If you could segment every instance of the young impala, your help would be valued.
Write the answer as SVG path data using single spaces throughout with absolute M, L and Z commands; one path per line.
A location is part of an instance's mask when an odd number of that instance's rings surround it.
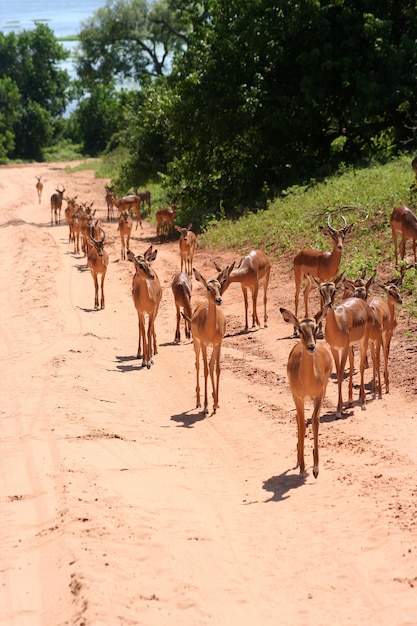
M 37 180 L 36 187 L 38 198 L 39 205 L 41 202 L 41 200 L 43 188 L 43 184 L 41 181 L 41 177 L 36 176 Z
M 312 419 L 312 426 L 314 439 L 313 458 L 313 476 L 317 478 L 319 470 L 318 436 L 321 410 L 328 382 L 332 369 L 332 358 L 326 347 L 322 344 L 317 344 L 317 335 L 320 324 L 328 312 L 330 305 L 326 304 L 324 308 L 311 319 L 298 320 L 293 313 L 283 308 L 279 308 L 284 320 L 297 328 L 300 340 L 292 349 L 289 356 L 287 366 L 287 374 L 296 410 L 298 440 L 297 449 L 297 467 L 300 467 L 300 475 L 305 476 L 304 444 L 306 428 L 305 413 L 305 401 L 311 399 L 314 404 Z
M 155 329 L 154 326 L 162 296 L 162 290 L 159 279 L 151 266 L 151 262 L 156 258 L 157 250 L 153 250 L 151 245 L 143 255 L 135 256 L 132 251 L 127 250 L 127 259 L 133 263 L 135 268 L 135 272 L 132 284 L 132 296 L 138 316 L 139 336 L 137 358 L 142 357 L 142 365 L 149 369 L 153 363 L 152 355 L 158 352 Z M 148 320 L 148 327 L 146 331 L 145 320 L 147 316 Z M 143 355 L 141 351 L 141 342 L 143 345 Z
M 181 271 L 185 271 L 188 276 L 192 276 L 193 260 L 195 250 L 196 240 L 196 235 L 191 231 L 192 223 L 190 223 L 186 229 L 175 224 L 175 229 L 180 233 L 179 246 L 180 250 L 181 266 Z
M 221 285 L 222 296 L 231 283 L 237 282 L 240 283 L 244 298 L 245 314 L 245 332 L 248 331 L 248 288 L 251 291 L 253 308 L 252 315 L 252 328 L 256 325 L 260 326 L 260 323 L 257 312 L 257 299 L 260 285 L 263 281 L 264 301 L 264 327 L 267 327 L 267 293 L 271 268 L 271 264 L 265 253 L 260 250 L 252 250 L 248 255 L 241 259 L 239 265 L 235 270 L 235 264 L 234 262 L 223 270 L 215 263 L 214 264 L 219 273 L 217 279 Z
M 188 340 L 191 336 L 191 327 L 190 323 L 192 315 L 191 305 L 192 285 L 190 277 L 183 272 L 175 274 L 171 283 L 171 288 L 173 293 L 176 311 L 176 329 L 174 342 L 179 344 L 181 337 L 180 333 L 181 317 L 181 309 L 183 313 L 185 335 Z
M 220 353 L 221 346 L 226 329 L 226 318 L 219 306 L 222 302 L 220 282 L 214 279 L 206 281 L 198 271 L 194 268 L 194 277 L 206 288 L 207 302 L 197 306 L 191 318 L 191 325 L 195 355 L 196 379 L 196 404 L 197 408 L 201 407 L 199 374 L 200 368 L 200 350 L 202 354 L 204 370 L 204 414 L 208 414 L 208 375 L 210 371 L 213 394 L 213 414 L 219 406 Z M 209 364 L 207 351 L 208 346 L 213 348 Z M 213 373 L 216 367 L 216 381 Z
M 303 280 L 307 278 L 304 293 L 305 315 L 308 318 L 308 296 L 311 289 L 311 283 L 308 279 L 308 273 L 315 277 L 321 282 L 332 280 L 336 276 L 340 263 L 344 239 L 352 230 L 353 224 L 348 226 L 344 217 L 342 216 L 344 226 L 339 230 L 334 229 L 331 225 L 329 215 L 328 220 L 328 228 L 320 227 L 322 234 L 330 237 L 333 241 L 333 250 L 323 252 L 316 249 L 305 249 L 299 252 L 294 258 L 295 296 L 295 315 L 297 318 L 300 291 Z

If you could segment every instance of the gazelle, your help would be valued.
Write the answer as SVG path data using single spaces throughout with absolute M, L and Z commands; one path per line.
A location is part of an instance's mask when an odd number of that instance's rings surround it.
M 162 290 L 158 277 L 151 267 L 151 262 L 156 258 L 157 250 L 153 250 L 151 245 L 143 255 L 135 256 L 131 250 L 127 250 L 127 259 L 133 263 L 135 268 L 135 272 L 132 284 L 132 296 L 138 316 L 139 336 L 137 358 L 142 357 L 142 365 L 149 369 L 153 363 L 152 355 L 158 352 L 157 340 L 154 326 L 162 296 Z M 147 315 L 148 319 L 148 327 L 146 332 L 145 319 Z M 141 343 L 143 343 L 143 355 L 141 351 Z
M 140 211 L 141 200 L 139 196 L 132 194 L 116 199 L 113 192 L 111 192 L 111 197 L 113 205 L 118 208 L 120 212 L 132 209 L 137 217 L 136 230 L 139 223 L 142 229 L 142 225 Z
M 226 318 L 219 306 L 222 302 L 221 293 L 221 286 L 218 280 L 214 279 L 206 281 L 200 273 L 194 268 L 194 278 L 206 288 L 207 302 L 197 306 L 191 318 L 191 326 L 195 356 L 196 378 L 196 404 L 197 408 L 201 407 L 199 374 L 200 368 L 200 350 L 202 354 L 204 371 L 204 414 L 208 414 L 208 376 L 210 372 L 213 395 L 213 414 L 219 406 L 219 384 L 221 367 L 220 362 L 221 346 L 226 329 Z M 209 365 L 207 347 L 212 347 L 212 351 Z M 216 380 L 214 374 L 214 369 L 216 369 Z
M 120 214 L 118 228 L 121 240 L 121 259 L 124 260 L 126 259 L 126 252 L 129 248 L 130 239 L 133 225 L 133 221 L 128 211 L 124 211 Z
M 37 181 L 36 185 L 36 189 L 38 197 L 38 202 L 40 205 L 41 201 L 42 194 L 43 188 L 43 184 L 41 181 L 41 177 L 36 176 Z
M 60 224 L 60 216 L 63 198 L 63 195 L 66 189 L 62 185 L 58 185 L 56 189 L 56 193 L 52 194 L 50 199 L 51 209 L 51 226 L 53 223 L 53 218 L 55 218 L 55 225 Z
M 157 225 L 156 230 L 157 236 L 160 237 L 164 234 L 168 236 L 171 229 L 172 231 L 172 226 L 177 214 L 177 204 L 170 204 L 171 209 L 163 208 L 158 210 L 155 215 Z
M 193 263 L 193 259 L 195 251 L 196 239 L 196 235 L 191 231 L 192 223 L 190 223 L 186 229 L 175 224 L 175 229 L 180 233 L 179 246 L 180 250 L 181 266 L 181 272 L 184 271 L 188 276 L 192 276 Z
M 112 221 L 114 218 L 114 207 L 112 199 L 112 194 L 114 190 L 111 186 L 105 185 L 105 192 L 106 190 L 105 198 L 107 209 L 107 221 Z
M 320 227 L 322 234 L 330 237 L 333 241 L 333 250 L 323 252 L 316 249 L 305 249 L 299 252 L 294 258 L 295 298 L 295 317 L 297 317 L 300 291 L 303 280 L 310 274 L 314 276 L 321 282 L 332 280 L 337 273 L 339 268 L 344 239 L 352 230 L 353 224 L 347 226 L 346 219 L 342 216 L 344 226 L 339 230 L 334 229 L 331 225 L 329 215 L 327 225 L 327 227 Z M 307 279 L 304 291 L 305 317 L 308 317 L 308 296 L 311 289 L 311 282 Z
M 391 227 L 395 253 L 395 263 L 398 267 L 398 248 L 397 241 L 398 235 L 401 235 L 401 241 L 399 245 L 400 255 L 402 260 L 404 259 L 407 239 L 412 239 L 414 258 L 414 265 L 417 264 L 416 248 L 417 230 L 417 217 L 407 206 L 397 206 L 394 209 L 390 217 L 390 225 Z
M 100 240 L 95 240 L 93 225 L 90 225 L 90 237 L 91 245 L 88 246 L 87 261 L 94 282 L 95 290 L 95 300 L 94 307 L 97 311 L 98 308 L 105 309 L 104 282 L 109 261 L 108 252 L 104 249 L 104 245 L 106 237 L 105 231 L 100 227 L 98 227 L 102 235 Z M 99 292 L 98 275 L 101 275 L 101 286 L 100 308 L 99 306 Z
M 191 328 L 190 323 L 192 315 L 191 306 L 192 285 L 191 280 L 184 272 L 179 272 L 173 276 L 171 284 L 176 310 L 176 329 L 174 342 L 179 343 L 181 338 L 180 334 L 181 316 L 181 308 L 183 312 L 185 336 L 188 340 L 191 336 Z
M 257 312 L 257 299 L 260 285 L 263 281 L 264 299 L 264 327 L 267 327 L 267 293 L 271 268 L 271 264 L 265 253 L 260 250 L 252 250 L 248 255 L 241 259 L 239 266 L 235 269 L 235 263 L 234 262 L 223 270 L 215 262 L 214 265 L 219 273 L 217 279 L 221 285 L 222 296 L 231 283 L 237 282 L 240 283 L 244 299 L 245 313 L 245 331 L 248 331 L 248 288 L 251 291 L 253 308 L 252 315 L 252 328 L 256 325 L 260 326 L 260 323 Z
M 297 328 L 300 340 L 292 349 L 289 355 L 287 366 L 287 374 L 296 410 L 298 440 L 297 447 L 297 467 L 300 467 L 300 475 L 305 476 L 304 444 L 306 428 L 305 413 L 305 401 L 311 399 L 314 404 L 312 419 L 312 426 L 314 439 L 313 458 L 313 474 L 316 479 L 319 472 L 319 461 L 318 438 L 321 410 L 328 382 L 332 369 L 332 359 L 330 353 L 324 345 L 317 344 L 317 335 L 320 324 L 328 312 L 330 305 L 326 304 L 315 316 L 314 319 L 304 319 L 300 321 L 288 309 L 280 308 L 281 313 L 285 321 Z
M 366 409 L 366 399 L 364 385 L 364 372 L 370 332 L 374 329 L 376 323 L 373 312 L 367 303 L 363 300 L 355 297 L 350 297 L 328 312 L 325 327 L 325 338 L 330 347 L 334 359 L 338 383 L 338 402 L 336 416 L 341 417 L 343 408 L 342 391 L 342 385 L 346 361 L 348 356 L 350 365 L 349 384 L 349 406 L 353 405 L 353 353 L 351 347 L 355 344 L 360 344 L 360 397 L 362 409 Z

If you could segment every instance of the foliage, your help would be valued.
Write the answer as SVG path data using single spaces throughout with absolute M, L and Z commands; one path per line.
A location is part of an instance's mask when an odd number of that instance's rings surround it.
M 69 55 L 58 42 L 49 27 L 43 24 L 37 24 L 35 29 L 17 34 L 13 32 L 6 35 L 0 32 L 0 90 L 0 122 L 8 135 L 6 156 L 10 158 L 42 159 L 42 148 L 49 143 L 54 135 L 56 118 L 64 113 L 68 100 L 68 74 L 57 65 Z M 11 90 L 9 94 L 4 89 L 7 80 Z M 5 148 L 3 142 L 3 153 Z
M 416 66 L 417 13 L 412 2 L 397 3 L 392 0 L 352 3 L 347 1 L 295 3 L 289 0 L 207 0 L 185 4 L 192 24 L 186 49 L 176 54 L 170 79 L 173 94 L 169 117 L 173 156 L 168 165 L 168 183 L 174 195 L 180 195 L 182 209 L 194 215 L 203 224 L 219 214 L 222 205 L 229 217 L 242 215 L 246 210 L 264 206 L 263 188 L 267 186 L 274 194 L 285 186 L 297 184 L 313 175 L 320 177 L 328 174 L 344 162 L 349 163 L 378 156 L 391 157 L 412 135 L 410 128 L 415 127 L 417 75 L 409 69 Z
M 116 77 L 146 84 L 149 76 L 160 76 L 167 72 L 172 53 L 183 44 L 185 38 L 181 35 L 182 21 L 178 12 L 169 7 L 169 3 L 164 1 L 153 3 L 142 0 L 115 0 L 114 2 L 108 1 L 106 5 L 98 10 L 84 24 L 79 36 L 80 40 L 80 48 L 78 56 L 78 74 L 86 88 L 91 89 L 99 81 L 105 84 L 112 83 Z
M 126 103 L 134 98 L 134 91 L 130 94 L 124 91 L 118 93 L 113 86 L 97 84 L 91 93 L 80 100 L 77 107 L 70 117 L 66 132 L 74 141 L 83 143 L 83 153 L 95 156 L 105 150 L 112 138 L 124 124 L 124 114 Z

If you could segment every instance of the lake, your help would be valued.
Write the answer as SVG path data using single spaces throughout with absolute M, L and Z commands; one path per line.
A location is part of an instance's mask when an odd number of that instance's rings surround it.
M 81 28 L 81 22 L 92 16 L 95 11 L 106 4 L 105 0 L 55 0 L 21 0 L 13 2 L 1 0 L 0 5 L 0 31 L 6 34 L 12 31 L 30 30 L 34 28 L 36 21 L 41 21 L 49 26 L 57 38 L 76 36 Z

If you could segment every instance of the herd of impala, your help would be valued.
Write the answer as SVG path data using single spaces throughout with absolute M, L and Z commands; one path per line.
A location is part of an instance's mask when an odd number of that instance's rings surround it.
M 402 279 L 376 284 L 387 295 L 369 297 L 370 288 L 375 282 L 375 274 L 365 282 L 365 272 L 355 280 L 349 280 L 338 273 L 345 238 L 353 231 L 353 224 L 348 225 L 343 216 L 343 227 L 338 230 L 333 227 L 329 216 L 326 227 L 321 227 L 321 232 L 333 241 L 332 250 L 304 249 L 295 255 L 293 263 L 295 284 L 295 313 L 280 307 L 283 320 L 294 327 L 294 336 L 299 339 L 290 352 L 287 364 L 287 375 L 296 410 L 298 438 L 297 449 L 297 463 L 301 475 L 305 476 L 304 444 L 306 427 L 305 400 L 313 401 L 312 427 L 314 440 L 313 457 L 313 475 L 317 478 L 319 471 L 318 436 L 320 416 L 328 382 L 334 366 L 338 387 L 337 417 L 341 417 L 343 409 L 342 385 L 346 363 L 349 357 L 348 407 L 353 405 L 354 346 L 359 346 L 360 402 L 362 409 L 366 408 L 364 377 L 369 346 L 372 362 L 372 392 L 382 398 L 380 355 L 382 347 L 385 393 L 389 392 L 388 361 L 391 341 L 396 324 L 395 306 L 402 303 L 399 289 Z M 217 276 L 207 281 L 193 265 L 196 237 L 190 224 L 184 228 L 174 223 L 177 213 L 177 205 L 156 212 L 157 236 L 167 236 L 175 230 L 179 231 L 180 269 L 172 279 L 171 285 L 176 311 L 175 343 L 180 343 L 182 321 L 187 339 L 192 337 L 195 354 L 196 384 L 196 405 L 201 408 L 200 379 L 200 351 L 202 356 L 204 375 L 204 415 L 208 414 L 208 379 L 210 374 L 214 414 L 219 406 L 220 353 L 226 329 L 226 318 L 221 308 L 223 294 L 233 281 L 241 284 L 245 309 L 245 331 L 249 330 L 248 309 L 248 289 L 252 297 L 252 327 L 260 326 L 257 305 L 259 286 L 263 285 L 264 327 L 267 327 L 267 294 L 271 268 L 270 259 L 260 250 L 251 250 L 236 267 L 234 262 L 223 269 L 216 264 Z M 106 185 L 107 220 L 113 220 L 113 208 L 119 209 L 119 232 L 121 240 L 121 259 L 133 262 L 132 296 L 138 316 L 139 336 L 137 356 L 145 367 L 150 368 L 158 348 L 155 329 L 155 323 L 162 295 L 162 287 L 152 264 L 158 254 L 152 245 L 142 254 L 136 256 L 129 248 L 133 222 L 131 214 L 136 213 L 137 220 L 136 229 L 141 222 L 140 209 L 145 202 L 151 207 L 151 200 L 149 191 L 139 192 L 117 199 L 112 188 Z M 69 241 L 74 243 L 74 253 L 80 253 L 80 244 L 93 278 L 95 290 L 95 308 L 105 308 L 103 287 L 109 258 L 104 246 L 106 234 L 91 205 L 77 203 L 75 198 L 64 197 L 67 202 L 65 215 L 69 228 Z M 398 264 L 398 235 L 400 258 L 404 259 L 407 239 L 412 239 L 414 260 L 416 266 L 417 217 L 407 206 L 396 206 L 389 217 L 397 268 Z M 51 198 L 51 224 L 59 224 L 64 187 L 59 185 Z M 192 277 L 204 286 L 208 300 L 191 311 Z M 320 296 L 320 310 L 313 317 L 309 316 L 308 297 L 312 287 L 318 287 Z M 299 297 L 303 282 L 305 318 L 298 317 Z M 40 203 L 43 185 L 38 176 L 36 187 Z M 323 337 L 322 328 L 323 323 L 325 344 L 316 341 Z M 336 304 L 335 299 L 339 292 L 341 301 Z M 101 297 L 98 281 L 101 274 Z

